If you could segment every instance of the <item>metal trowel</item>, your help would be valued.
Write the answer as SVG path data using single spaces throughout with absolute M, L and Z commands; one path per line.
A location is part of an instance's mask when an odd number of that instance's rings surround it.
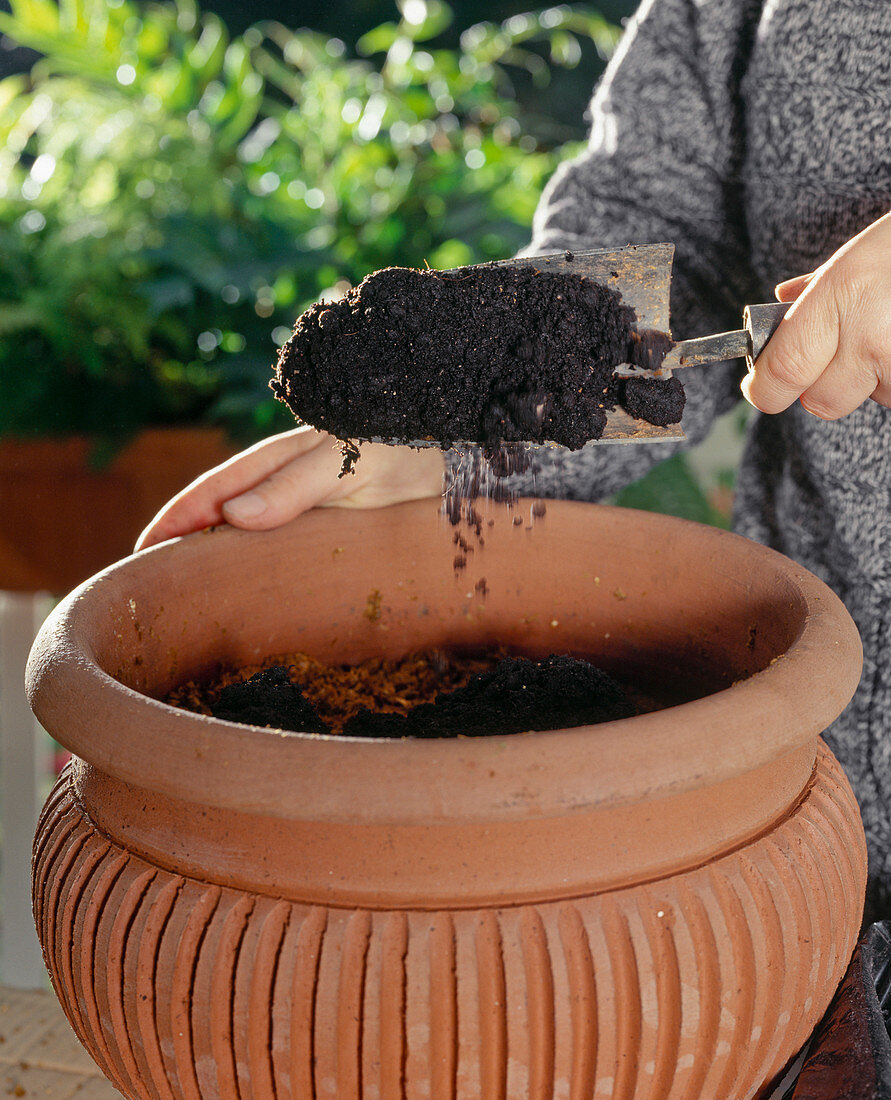
M 581 275 L 619 292 L 624 302 L 634 309 L 637 319 L 634 328 L 639 331 L 652 330 L 668 334 L 671 274 L 675 246 L 667 242 L 612 249 L 597 249 L 515 258 L 477 267 L 530 265 L 540 270 Z M 742 329 L 672 343 L 663 361 L 656 370 L 646 370 L 626 364 L 619 365 L 615 371 L 619 376 L 668 379 L 676 369 L 736 358 L 746 358 L 751 365 L 772 336 L 790 306 L 786 302 L 744 306 Z M 632 417 L 622 409 L 617 408 L 608 412 L 601 443 L 658 442 L 685 438 L 680 424 L 661 427 Z
M 634 310 L 636 317 L 633 329 L 641 333 L 654 332 L 666 337 L 668 350 L 661 361 L 650 370 L 629 364 L 617 364 L 615 374 L 621 377 L 669 379 L 675 370 L 695 365 L 744 357 L 752 364 L 772 336 L 790 306 L 781 302 L 744 306 L 742 329 L 680 341 L 671 341 L 669 319 L 671 273 L 675 246 L 670 243 L 658 243 L 611 249 L 594 249 L 514 258 L 451 269 L 446 274 L 457 274 L 490 268 L 530 266 L 539 271 L 583 276 L 619 293 L 623 302 Z M 621 407 L 608 411 L 605 428 L 597 443 L 659 442 L 686 438 L 679 424 L 660 426 L 633 417 Z M 409 440 L 370 435 L 362 441 L 417 447 L 443 447 L 442 443 L 431 437 Z M 454 440 L 449 445 L 474 445 L 474 441 Z M 526 442 L 527 447 L 551 446 L 555 444 Z

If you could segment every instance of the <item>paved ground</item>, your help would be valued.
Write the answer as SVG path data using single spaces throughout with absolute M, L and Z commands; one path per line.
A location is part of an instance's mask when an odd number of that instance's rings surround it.
M 121 1100 L 121 1096 L 105 1079 L 76 1039 L 53 994 L 43 991 L 24 991 L 0 986 L 0 1097 L 40 1098 L 44 1100 Z

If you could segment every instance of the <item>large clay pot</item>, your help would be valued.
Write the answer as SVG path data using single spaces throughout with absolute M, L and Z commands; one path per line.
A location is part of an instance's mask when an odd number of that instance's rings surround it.
M 317 510 L 268 535 L 219 529 L 156 548 L 105 571 L 62 603 L 36 644 L 28 674 L 33 705 L 42 722 L 77 757 L 48 800 L 35 841 L 34 900 L 38 930 L 55 988 L 73 1027 L 109 1078 L 128 1098 L 414 1098 L 492 1100 L 599 1097 L 724 1100 L 755 1096 L 800 1047 L 830 1000 L 856 942 L 865 881 L 865 852 L 858 812 L 845 777 L 818 736 L 852 696 L 861 667 L 858 634 L 839 601 L 820 581 L 782 556 L 727 533 L 666 517 L 568 502 L 548 504 L 544 518 L 492 504 L 483 510 L 483 541 L 456 574 L 453 533 L 434 501 L 375 511 Z M 676 705 L 620 722 L 551 732 L 438 741 L 354 741 L 251 728 L 174 710 L 158 700 L 179 681 L 290 649 L 345 662 L 419 648 L 501 646 L 529 654 L 581 653 Z
M 107 465 L 97 468 L 92 460 L 97 441 L 82 435 L 60 438 L 0 439 L 0 590 L 47 591 L 60 595 L 129 552 L 141 530 L 168 499 L 207 469 L 230 458 L 236 449 L 221 430 L 201 427 L 148 428 L 123 447 Z

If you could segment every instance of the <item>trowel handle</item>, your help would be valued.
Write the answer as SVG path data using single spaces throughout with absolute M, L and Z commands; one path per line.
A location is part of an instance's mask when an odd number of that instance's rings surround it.
M 747 363 L 750 368 L 773 335 L 790 307 L 791 303 L 783 303 L 775 302 L 762 304 L 746 305 L 743 314 L 744 324 L 750 340 L 750 348 L 746 355 Z
M 745 306 L 743 315 L 745 328 L 682 341 L 675 343 L 662 362 L 662 368 L 668 370 L 745 357 L 750 367 L 773 335 L 792 303 L 767 303 Z M 635 368 L 617 369 L 616 373 L 621 376 L 628 376 L 637 372 Z

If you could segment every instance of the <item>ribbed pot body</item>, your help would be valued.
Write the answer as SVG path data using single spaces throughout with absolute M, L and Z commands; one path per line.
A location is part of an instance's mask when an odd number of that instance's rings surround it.
M 526 530 L 501 505 L 489 507 L 470 567 L 455 573 L 453 534 L 429 501 L 359 516 L 318 512 L 264 538 L 226 530 L 189 538 L 121 563 L 73 594 L 38 640 L 28 674 L 34 707 L 48 729 L 77 755 L 48 800 L 35 840 L 34 915 L 55 990 L 77 1034 L 111 1081 L 129 1098 L 523 1100 L 527 1098 L 744 1098 L 761 1094 L 818 1022 L 848 962 L 859 928 L 866 871 L 862 826 L 847 780 L 818 735 L 851 697 L 860 668 L 857 633 L 835 596 L 799 566 L 734 536 L 661 517 L 569 504 L 553 505 Z M 345 661 L 437 645 L 484 648 L 497 644 L 527 653 L 574 652 L 651 686 L 664 676 L 676 705 L 600 727 L 449 741 L 351 741 L 259 730 L 179 712 L 157 701 L 171 685 L 226 660 L 246 661 L 291 648 Z
M 609 1096 L 617 1098 L 748 1097 L 773 1078 L 806 1040 L 845 969 L 855 942 L 864 880 L 858 811 L 837 761 L 821 746 L 812 782 L 794 810 L 766 834 L 717 860 L 634 887 L 531 904 L 455 909 L 382 909 L 304 904 L 261 890 L 233 889 L 157 867 L 95 829 L 78 803 L 71 775 L 63 776 L 46 806 L 35 848 L 35 915 L 52 981 L 74 1030 L 108 1078 L 129 1098 L 233 1098 L 532 1098 Z

